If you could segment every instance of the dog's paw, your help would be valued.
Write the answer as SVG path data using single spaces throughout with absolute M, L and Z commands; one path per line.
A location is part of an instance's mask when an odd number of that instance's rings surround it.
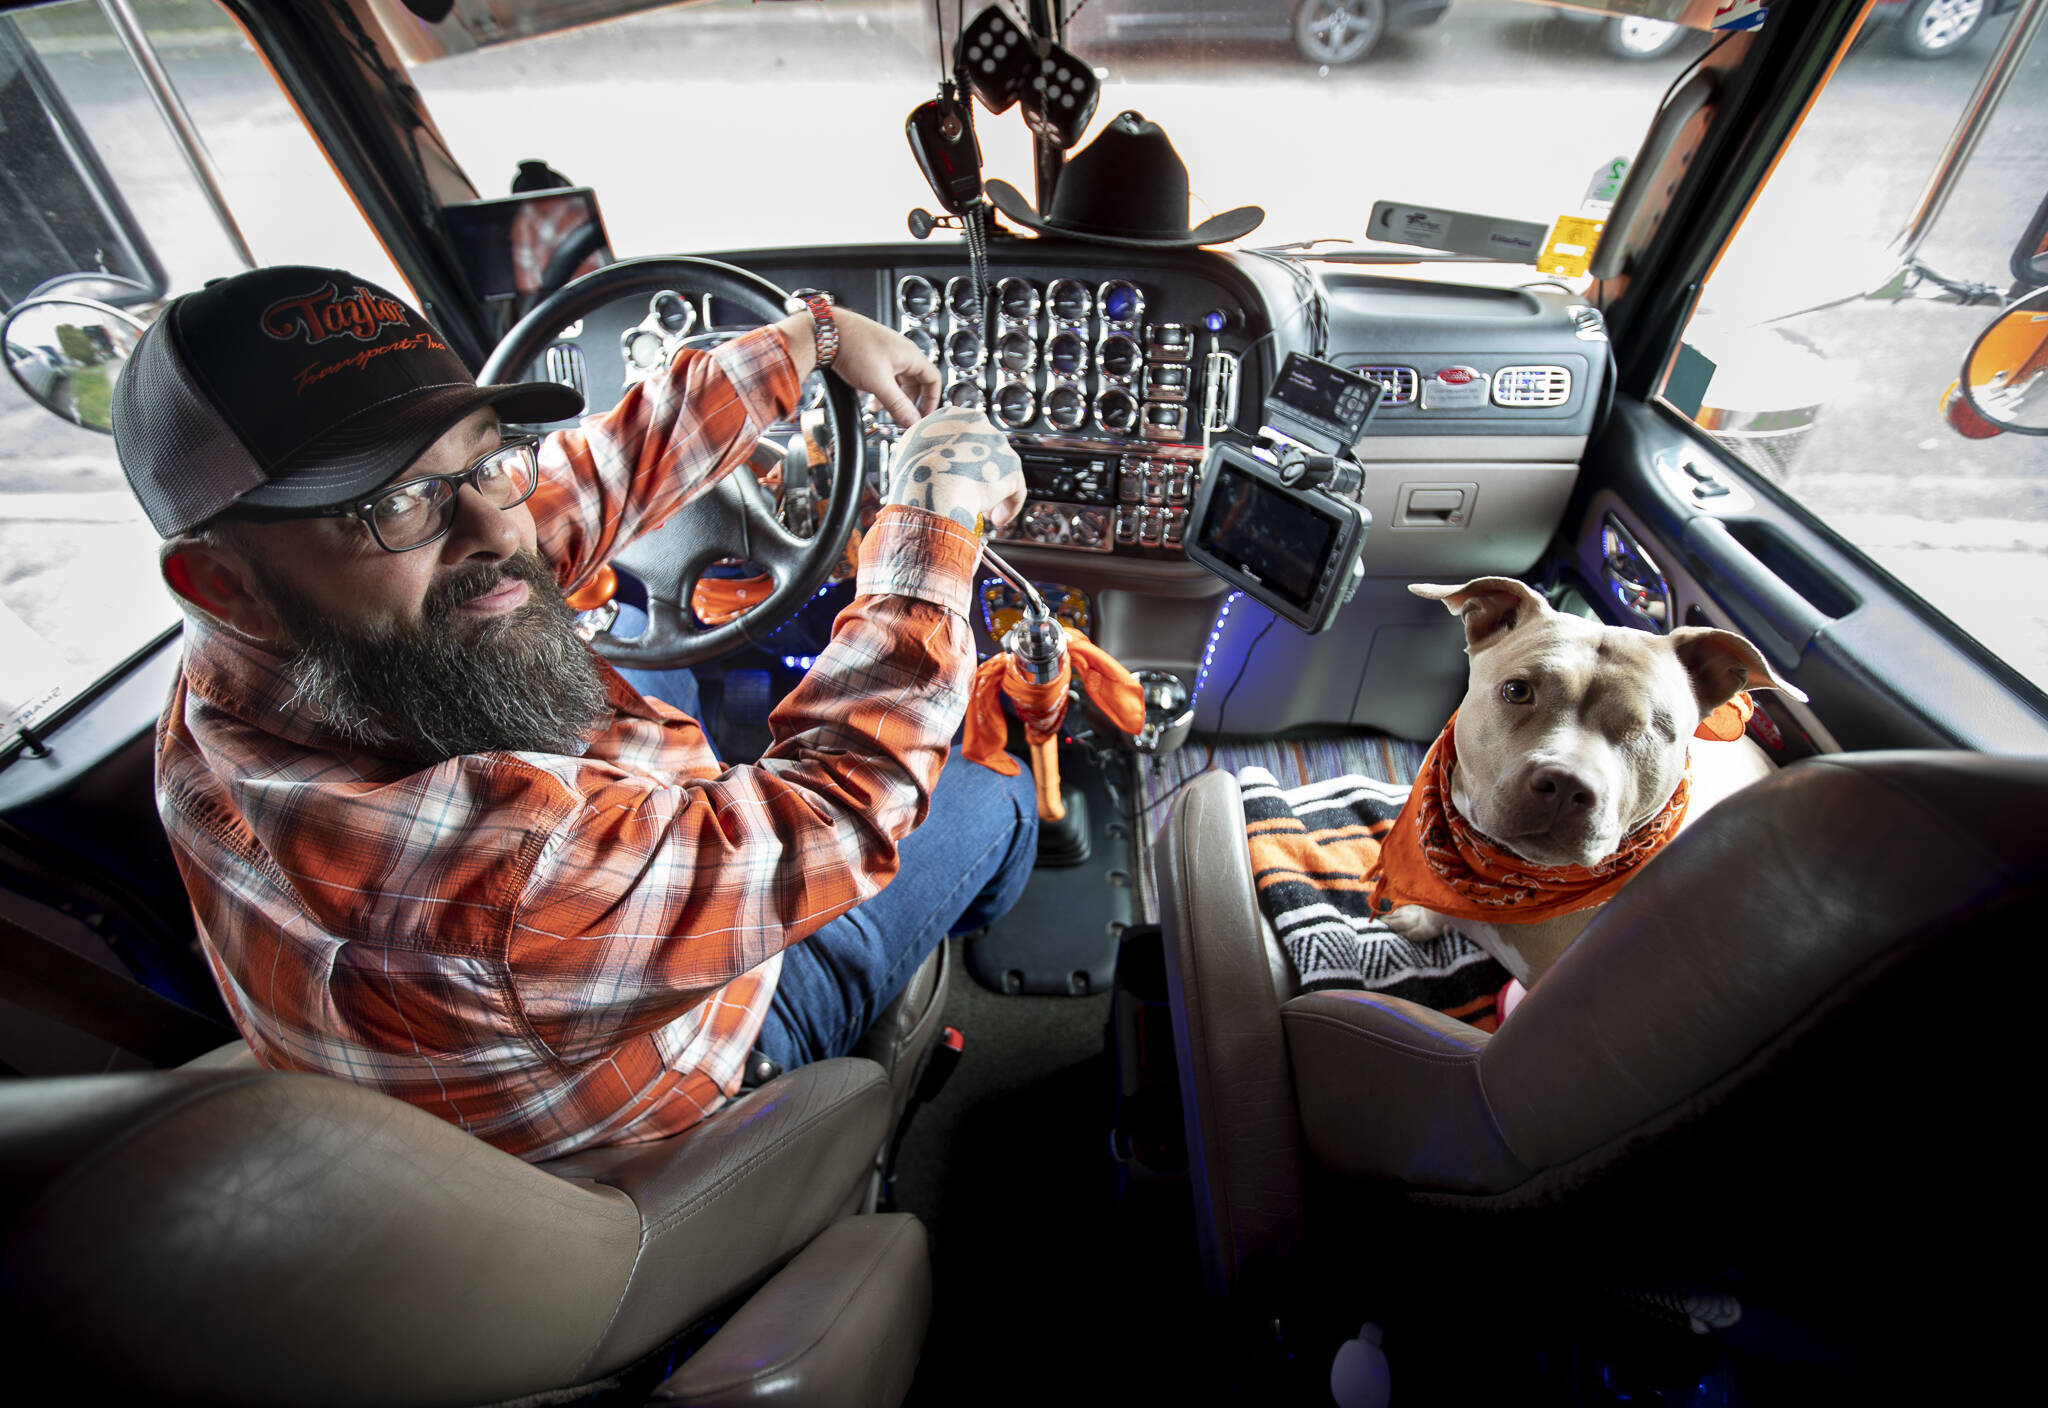
M 1411 942 L 1419 942 L 1439 938 L 1451 930 L 1450 921 L 1442 915 L 1421 906 L 1407 905 L 1395 909 L 1380 917 L 1381 921 L 1397 934 Z

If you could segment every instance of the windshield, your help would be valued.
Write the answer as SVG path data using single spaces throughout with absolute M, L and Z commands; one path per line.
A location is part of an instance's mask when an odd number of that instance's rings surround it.
M 1268 213 L 1244 244 L 1263 246 L 1321 239 L 1363 245 L 1375 200 L 1464 211 L 1544 226 L 1579 209 L 1634 151 L 1671 79 L 1709 44 L 1711 36 L 1671 27 L 1648 58 L 1621 57 L 1610 17 L 1522 0 L 1315 0 L 1293 9 L 1275 0 L 1088 0 L 1073 9 L 1068 44 L 1101 79 L 1101 98 L 1083 145 L 1115 114 L 1132 108 L 1165 127 L 1189 168 L 1194 220 L 1253 203 Z M 616 253 L 901 240 L 911 208 L 936 206 L 900 135 L 907 113 L 934 92 L 940 77 L 936 11 L 929 3 L 761 5 L 720 1 L 631 14 L 580 29 L 476 49 L 462 9 L 438 27 L 395 18 L 392 28 L 413 58 L 411 73 L 458 160 L 486 196 L 504 194 L 521 160 L 542 158 L 577 185 L 596 186 Z M 1020 107 L 999 115 L 975 111 L 987 172 L 1031 193 L 1031 150 Z M 981 7 L 942 6 L 945 47 Z

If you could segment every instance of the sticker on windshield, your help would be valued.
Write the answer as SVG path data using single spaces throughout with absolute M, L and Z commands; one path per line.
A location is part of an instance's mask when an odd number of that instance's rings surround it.
M 1587 273 L 1605 223 L 1601 220 L 1575 216 L 1560 216 L 1550 232 L 1537 266 L 1540 272 L 1567 277 L 1579 277 Z
M 1726 0 L 1716 10 L 1710 28 L 1718 32 L 1732 32 L 1760 27 L 1766 19 L 1767 9 L 1764 0 Z
M 1368 236 L 1373 239 L 1519 263 L 1536 263 L 1546 229 L 1541 224 L 1436 208 L 1416 207 L 1381 200 L 1373 205 L 1368 224 Z
M 1617 198 L 1630 166 L 1629 160 L 1624 157 L 1618 157 L 1606 163 L 1596 170 L 1584 197 L 1583 205 L 1601 204 L 1610 208 Z

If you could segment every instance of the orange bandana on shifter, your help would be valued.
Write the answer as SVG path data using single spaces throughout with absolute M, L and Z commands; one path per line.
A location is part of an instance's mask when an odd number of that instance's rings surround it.
M 1691 761 L 1668 802 L 1655 816 L 1628 834 L 1616 851 L 1592 866 L 1543 866 L 1530 863 L 1479 834 L 1447 801 L 1455 756 L 1454 715 L 1430 749 L 1406 803 L 1381 845 L 1378 864 L 1368 876 L 1372 913 L 1380 916 L 1401 905 L 1417 904 L 1451 918 L 1533 922 L 1594 907 L 1606 901 L 1678 831 L 1689 802 Z M 1695 732 L 1697 738 L 1725 741 L 1740 737 L 1754 706 L 1747 693 L 1740 693 L 1705 718 Z

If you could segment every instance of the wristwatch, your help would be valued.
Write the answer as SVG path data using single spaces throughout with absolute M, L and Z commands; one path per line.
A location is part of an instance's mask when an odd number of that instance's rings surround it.
M 821 370 L 829 368 L 835 360 L 839 349 L 839 333 L 833 311 L 834 305 L 833 297 L 828 291 L 815 288 L 803 288 L 792 291 L 786 306 L 792 313 L 802 307 L 810 312 L 813 322 L 816 369 Z

